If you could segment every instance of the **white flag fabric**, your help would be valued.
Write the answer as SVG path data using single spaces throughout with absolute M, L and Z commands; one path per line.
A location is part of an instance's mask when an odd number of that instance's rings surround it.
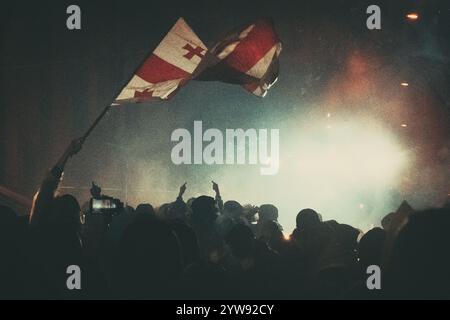
M 133 102 L 141 102 L 156 99 L 167 99 L 171 97 L 177 89 L 189 80 L 201 61 L 205 56 L 207 49 L 203 43 L 188 25 L 183 18 L 179 18 L 172 28 L 153 52 L 138 69 L 130 81 L 123 89 L 115 100 L 114 104 L 119 104 Z
M 276 82 L 279 71 L 278 59 L 282 49 L 281 41 L 276 33 L 272 20 L 267 18 L 257 20 L 249 25 L 231 32 L 220 41 L 208 52 L 208 56 L 205 60 L 195 78 L 196 80 L 211 81 L 221 81 L 241 85 L 248 91 L 258 96 L 264 97 L 271 86 Z

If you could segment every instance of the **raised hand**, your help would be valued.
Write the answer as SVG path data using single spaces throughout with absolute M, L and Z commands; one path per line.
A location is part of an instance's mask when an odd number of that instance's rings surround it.
M 185 182 L 181 187 L 180 185 L 179 193 L 179 197 L 182 197 L 185 192 L 187 188 L 186 186 L 187 182 Z
M 65 151 L 60 158 L 57 163 L 56 166 L 63 170 L 66 163 L 69 158 L 78 153 L 81 149 L 84 142 L 84 138 L 78 138 L 73 140 L 72 140 L 68 147 L 67 147 Z
M 90 189 L 90 192 L 93 198 L 100 198 L 101 194 L 101 188 L 92 181 L 92 185 Z
M 73 140 L 72 140 L 66 151 L 67 154 L 69 158 L 70 157 L 78 153 L 81 149 L 84 142 L 84 139 L 82 138 L 78 138 Z
M 216 196 L 220 196 L 220 192 L 218 184 L 216 182 L 212 181 L 212 189 L 215 191 L 216 195 Z

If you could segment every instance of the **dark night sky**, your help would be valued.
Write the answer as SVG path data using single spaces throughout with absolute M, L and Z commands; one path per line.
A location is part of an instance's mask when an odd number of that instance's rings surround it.
M 220 128 L 280 128 L 291 135 L 302 134 L 296 130 L 296 124 L 315 120 L 318 112 L 338 113 L 344 118 L 354 114 L 369 114 L 392 130 L 408 148 L 417 150 L 420 165 L 428 167 L 433 178 L 437 169 L 448 167 L 448 150 L 450 114 L 450 6 L 443 1 L 139 1 L 14 1 L 1 4 L 0 87 L 0 184 L 26 195 L 31 195 L 45 172 L 70 140 L 82 134 L 100 111 L 110 101 L 140 63 L 156 46 L 180 15 L 185 19 L 205 44 L 210 45 L 230 29 L 263 16 L 272 17 L 283 44 L 279 81 L 263 100 L 255 97 L 236 86 L 220 83 L 191 82 L 170 101 L 125 106 L 111 111 L 96 129 L 75 161 L 67 168 L 64 186 L 87 187 L 93 178 L 105 187 L 123 188 L 126 163 L 132 168 L 129 177 L 138 193 L 150 194 L 150 201 L 167 201 L 176 194 L 165 194 L 160 190 L 175 191 L 184 180 L 190 180 L 193 194 L 209 189 L 203 186 L 195 189 L 195 184 L 207 184 L 215 176 L 222 177 L 227 173 L 214 167 L 199 168 L 177 167 L 170 163 L 170 132 L 179 127 L 191 128 L 194 120 L 203 120 L 205 126 Z M 382 30 L 370 31 L 365 27 L 366 9 L 369 4 L 378 4 L 382 10 Z M 82 31 L 66 30 L 66 6 L 77 3 L 82 9 Z M 415 23 L 408 23 L 403 17 L 409 10 L 417 10 L 423 18 Z M 240 179 L 250 180 L 244 195 L 251 189 L 252 175 L 239 177 L 239 171 L 229 171 L 236 176 L 227 184 L 240 183 Z M 368 80 L 369 87 L 355 93 L 356 75 Z M 412 87 L 407 96 L 400 94 L 398 84 L 406 79 Z M 406 120 L 409 124 L 407 132 L 399 130 L 400 123 Z M 278 184 L 271 180 L 263 181 L 255 178 L 254 183 Z M 123 198 L 123 192 L 111 190 L 110 194 Z M 443 190 L 448 186 L 441 183 L 435 189 Z M 72 191 L 81 196 L 86 196 L 86 191 Z M 443 195 L 428 194 L 433 199 Z M 424 178 L 410 175 L 412 180 Z M 360 104 L 367 101 L 367 110 Z

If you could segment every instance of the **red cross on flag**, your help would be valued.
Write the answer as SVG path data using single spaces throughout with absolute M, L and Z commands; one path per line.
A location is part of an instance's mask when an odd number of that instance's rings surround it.
M 115 100 L 115 104 L 147 101 L 155 98 L 168 99 L 183 85 L 191 79 L 206 81 L 219 81 L 241 85 L 248 91 L 258 96 L 264 97 L 268 89 L 276 82 L 278 75 L 278 58 L 281 51 L 281 43 L 270 19 L 261 19 L 242 28 L 237 29 L 230 33 L 222 39 L 209 51 L 202 42 L 187 24 L 183 18 L 179 18 L 176 23 L 154 51 L 139 68 L 132 78 Z
M 162 99 L 167 99 L 186 82 L 190 79 L 192 75 L 205 55 L 207 48 L 187 24 L 183 18 L 179 18 L 172 28 L 153 52 L 138 69 L 129 82 L 123 89 L 115 100 L 116 104 L 132 102 L 140 102 L 150 100 L 157 98 Z

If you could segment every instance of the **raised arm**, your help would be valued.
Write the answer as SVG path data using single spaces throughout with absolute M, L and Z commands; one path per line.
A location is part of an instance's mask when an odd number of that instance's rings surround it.
M 215 193 L 215 197 L 216 203 L 218 207 L 220 212 L 222 213 L 223 209 L 223 201 L 220 194 L 219 186 L 216 182 L 212 181 L 212 189 L 213 189 Z
M 183 198 L 182 198 L 187 188 L 186 186 L 187 182 L 185 182 L 181 187 L 180 185 L 179 192 L 177 199 L 179 199 L 183 200 Z
M 69 158 L 79 152 L 84 141 L 80 138 L 72 141 L 52 169 L 48 172 L 41 185 L 34 197 L 29 219 L 30 226 L 34 227 L 44 223 L 48 216 L 48 212 L 56 190 L 62 177 L 65 166 Z

